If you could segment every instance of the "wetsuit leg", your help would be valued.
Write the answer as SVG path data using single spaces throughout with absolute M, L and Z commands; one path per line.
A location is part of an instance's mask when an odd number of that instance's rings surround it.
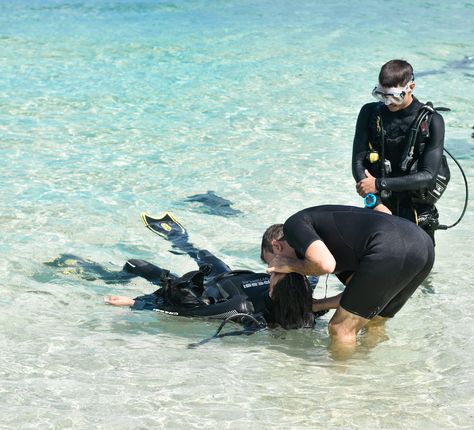
M 420 263 L 420 258 L 424 259 L 425 263 L 411 281 L 407 283 L 405 287 L 395 296 L 379 314 L 381 317 L 391 318 L 398 312 L 426 278 L 430 272 L 433 266 L 435 253 L 434 252 L 433 244 L 431 241 L 432 238 L 427 235 L 424 236 L 426 256 L 418 256 L 418 266 Z M 417 264 L 417 260 L 411 260 L 407 259 L 405 264 L 410 265 Z M 411 269 L 416 271 L 416 268 Z
M 211 265 L 213 271 L 206 276 L 215 276 L 219 274 L 231 271 L 231 268 L 222 261 L 207 250 L 200 250 L 197 254 L 196 261 L 199 267 L 205 264 Z
M 129 259 L 125 264 L 123 268 L 124 271 L 144 278 L 151 282 L 161 285 L 162 281 L 163 281 L 167 278 L 177 278 L 177 276 L 173 274 L 170 274 L 168 270 L 163 269 L 148 262 L 144 260 L 136 259 Z
M 377 315 L 386 316 L 394 316 L 428 274 L 432 266 L 434 259 L 433 245 L 428 235 L 414 224 L 405 223 L 404 228 L 382 232 L 374 238 L 366 253 L 362 258 L 358 269 L 348 284 L 341 298 L 340 305 L 346 310 L 369 320 Z

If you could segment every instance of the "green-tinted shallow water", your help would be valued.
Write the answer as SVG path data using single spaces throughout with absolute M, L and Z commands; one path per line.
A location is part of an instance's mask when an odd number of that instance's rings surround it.
M 446 146 L 460 159 L 468 177 L 473 178 L 474 64 L 463 57 L 473 55 L 473 1 L 434 2 L 380 1 L 343 2 L 227 1 L 5 1 L 0 4 L 0 187 L 0 276 L 1 284 L 0 427 L 9 429 L 268 428 L 472 429 L 474 422 L 472 259 L 474 218 L 470 209 L 458 228 L 437 234 L 437 260 L 432 274 L 396 318 L 388 324 L 385 341 L 371 348 L 362 343 L 350 361 L 338 361 L 329 353 L 325 316 L 312 332 L 268 332 L 248 337 L 226 338 L 192 350 L 186 346 L 212 334 L 217 324 L 107 307 L 101 302 L 105 293 L 135 295 L 152 290 L 144 279 L 117 286 L 64 273 L 42 264 L 67 251 L 118 270 L 127 258 L 145 258 L 181 273 L 194 268 L 192 260 L 169 253 L 167 243 L 144 228 L 138 216 L 144 209 L 156 214 L 171 209 L 186 225 L 195 244 L 213 251 L 235 268 L 263 269 L 258 260 L 259 239 L 265 227 L 306 206 L 328 203 L 359 204 L 350 171 L 352 136 L 358 109 L 369 100 L 381 63 L 402 56 L 415 66 L 418 97 L 453 109 L 446 116 Z M 211 190 L 230 200 L 241 215 L 223 218 L 205 213 L 199 205 L 183 202 L 187 196 Z M 462 209 L 464 191 L 461 176 L 452 163 L 452 181 L 439 206 L 443 223 L 454 222 Z M 338 292 L 338 283 L 330 277 L 329 292 Z

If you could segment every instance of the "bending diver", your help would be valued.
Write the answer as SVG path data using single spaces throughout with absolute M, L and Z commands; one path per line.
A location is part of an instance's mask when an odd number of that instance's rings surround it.
M 188 234 L 180 222 L 170 212 L 159 218 L 154 218 L 146 214 L 142 214 L 142 219 L 148 229 L 171 242 L 174 252 L 191 256 L 197 263 L 199 270 L 190 272 L 180 277 L 168 271 L 143 260 L 134 259 L 127 261 L 123 269 L 131 276 L 140 276 L 160 286 L 155 292 L 134 298 L 123 296 L 109 296 L 105 298 L 105 303 L 116 306 L 128 306 L 137 310 L 149 310 L 183 316 L 197 316 L 222 319 L 237 315 L 254 315 L 270 324 L 278 324 L 287 329 L 313 326 L 315 318 L 327 312 L 312 313 L 312 288 L 306 277 L 295 273 L 290 275 L 292 282 L 285 284 L 274 283 L 271 279 L 274 275 L 243 270 L 234 271 L 226 264 L 208 251 L 195 248 L 188 240 Z

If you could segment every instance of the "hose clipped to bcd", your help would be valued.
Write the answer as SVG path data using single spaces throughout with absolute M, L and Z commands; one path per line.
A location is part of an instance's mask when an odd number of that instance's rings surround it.
M 188 345 L 189 350 L 209 342 L 214 339 L 228 336 L 247 335 L 247 336 L 264 330 L 267 328 L 267 324 L 265 320 L 261 314 L 252 315 L 250 314 L 238 313 L 228 317 L 224 320 L 222 322 L 216 331 L 213 336 L 202 340 L 196 343 L 192 343 Z M 220 334 L 225 325 L 230 321 L 237 321 L 243 323 L 246 319 L 247 321 L 242 330 L 237 330 L 226 333 Z

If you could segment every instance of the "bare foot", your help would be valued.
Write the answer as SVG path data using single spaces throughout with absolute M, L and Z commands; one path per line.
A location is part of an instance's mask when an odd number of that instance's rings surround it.
M 362 339 L 362 344 L 367 347 L 372 348 L 378 344 L 389 339 L 385 332 L 385 323 L 387 320 L 387 318 L 376 316 L 364 327 L 365 331 L 365 334 Z
M 329 350 L 331 358 L 337 361 L 345 361 L 351 358 L 354 353 L 356 349 L 356 338 L 344 339 L 340 339 L 336 337 L 332 336 L 330 345 Z

